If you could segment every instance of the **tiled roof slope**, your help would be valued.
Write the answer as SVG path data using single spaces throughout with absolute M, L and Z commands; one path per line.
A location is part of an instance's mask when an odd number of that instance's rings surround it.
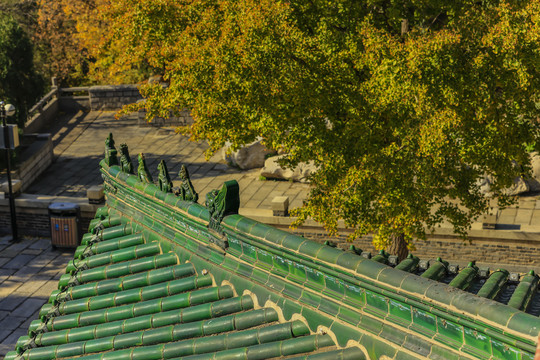
M 68 264 L 65 275 L 59 281 L 59 290 L 52 293 L 49 303 L 40 310 L 40 318 L 30 325 L 29 336 L 21 337 L 17 343 L 17 351 L 7 355 L 5 359 L 59 359 L 76 357 L 80 359 L 259 359 L 289 357 L 295 359 L 361 359 L 365 356 L 359 348 L 336 349 L 335 343 L 328 334 L 312 334 L 303 320 L 280 321 L 280 309 L 273 307 L 259 307 L 251 294 L 237 295 L 232 285 L 216 286 L 212 275 L 204 270 L 199 274 L 191 262 L 180 264 L 175 252 L 164 253 L 159 241 L 149 241 L 142 232 L 133 232 L 132 224 L 117 216 L 107 217 L 101 221 L 95 234 L 86 234 L 83 244 L 76 250 L 75 259 Z
M 221 190 L 206 194 L 206 207 L 192 201 L 197 198 L 185 175 L 180 190 L 173 195 L 165 164 L 160 165 L 159 186 L 153 185 L 141 155 L 137 177 L 132 174 L 124 156 L 118 161 L 114 147 L 108 142 L 105 159 L 101 162 L 108 207 L 99 210 L 91 227 L 95 234 L 86 235 L 75 261 L 66 268 L 69 274 L 61 279 L 59 293 L 54 293 L 42 312 L 42 319 L 32 323 L 30 336 L 18 342 L 19 355 L 10 352 L 8 359 L 21 358 L 123 358 L 141 359 L 184 356 L 182 351 L 206 351 L 188 358 L 252 359 L 288 357 L 283 349 L 298 350 L 301 358 L 314 359 L 339 358 L 362 359 L 491 359 L 532 360 L 540 327 L 540 319 L 513 307 L 460 290 L 459 286 L 450 286 L 359 256 L 353 251 L 346 252 L 293 235 L 238 215 L 238 183 L 226 182 Z M 251 324 L 242 314 L 257 312 L 261 325 Z M 166 321 L 185 321 L 185 313 L 192 322 L 178 325 Z M 164 314 L 176 310 L 176 319 Z M 175 310 L 171 309 L 172 303 L 185 307 Z M 231 313 L 221 314 L 225 306 Z M 213 325 L 215 333 L 205 331 Z M 226 348 L 234 342 L 236 349 Z
M 381 251 L 373 258 L 369 252 L 363 252 L 352 245 L 347 251 L 422 277 L 434 280 L 465 291 L 483 298 L 491 299 L 535 316 L 540 316 L 540 293 L 538 290 L 539 278 L 532 269 L 526 275 L 500 268 L 491 271 L 488 267 L 480 268 L 473 261 L 463 268 L 439 258 L 432 260 L 422 260 L 411 254 L 398 264 L 397 257 L 388 255 L 385 251 Z

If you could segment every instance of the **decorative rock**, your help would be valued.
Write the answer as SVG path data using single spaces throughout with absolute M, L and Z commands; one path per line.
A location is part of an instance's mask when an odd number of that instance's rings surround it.
M 483 178 L 479 180 L 480 192 L 483 194 L 489 194 L 491 189 L 492 177 L 488 175 L 489 176 L 484 176 Z
M 537 152 L 531 152 L 530 155 L 530 159 L 532 171 L 532 177 L 529 179 L 515 178 L 514 185 L 504 192 L 508 195 L 518 195 L 527 192 L 540 192 L 540 154 Z M 492 180 L 489 176 L 482 180 L 482 184 L 481 191 L 486 194 L 489 193 L 489 185 L 491 184 Z
M 283 217 L 288 216 L 289 201 L 289 197 L 285 196 L 278 196 L 273 199 L 271 203 L 274 217 L 275 216 L 279 216 Z
M 15 194 L 17 194 L 21 192 L 22 186 L 22 181 L 17 179 L 12 179 L 11 183 L 12 185 L 12 192 Z M 8 183 L 9 182 L 5 181 L 1 183 L 0 184 L 0 191 L 6 193 L 8 193 L 9 189 L 8 188 Z
M 516 178 L 513 185 L 509 188 L 505 190 L 505 194 L 512 196 L 517 195 L 528 192 L 529 191 L 529 187 L 526 181 L 521 178 Z
M 308 182 L 308 177 L 317 171 L 317 167 L 312 163 L 300 163 L 294 170 L 290 169 L 284 169 L 279 165 L 278 160 L 282 157 L 280 156 L 269 157 L 265 162 L 264 167 L 261 171 L 261 175 L 267 178 L 283 179 L 296 181 L 299 182 Z
M 509 188 L 504 190 L 505 195 L 513 196 L 528 192 L 530 190 L 528 182 L 519 177 L 514 180 L 514 184 Z M 493 178 L 490 176 L 486 176 L 480 180 L 480 189 L 481 193 L 486 194 L 491 194 L 491 185 L 493 182 Z
M 97 204 L 101 203 L 104 199 L 104 194 L 103 185 L 95 185 L 87 189 L 87 197 L 88 199 L 90 204 Z
M 530 154 L 531 160 L 530 158 L 531 163 L 532 173 L 532 178 L 527 180 L 527 183 L 529 187 L 529 191 L 533 191 L 536 192 L 540 191 L 540 155 L 536 152 L 534 152 Z
M 260 141 L 256 141 L 243 147 L 237 151 L 227 154 L 227 150 L 229 146 L 225 146 L 222 151 L 223 155 L 223 159 L 227 161 L 230 165 L 238 167 L 241 169 L 246 170 L 256 168 L 260 168 L 264 166 L 267 155 L 277 153 L 273 150 L 268 150 Z

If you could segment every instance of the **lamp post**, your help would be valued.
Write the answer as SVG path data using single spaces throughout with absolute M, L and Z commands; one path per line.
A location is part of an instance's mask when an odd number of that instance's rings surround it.
M 11 116 L 15 114 L 15 107 L 10 104 L 6 104 L 2 101 L 0 101 L 0 117 L 2 120 L 3 133 L 4 137 L 5 153 L 8 187 L 10 210 L 11 217 L 12 237 L 12 242 L 18 242 L 18 236 L 16 220 L 16 215 L 14 199 L 12 189 L 10 161 L 11 161 L 10 150 L 10 140 L 9 136 L 8 127 L 6 121 L 7 116 Z

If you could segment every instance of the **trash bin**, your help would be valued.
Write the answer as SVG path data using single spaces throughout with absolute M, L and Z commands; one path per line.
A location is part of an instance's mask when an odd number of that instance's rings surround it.
M 53 203 L 48 207 L 51 227 L 51 242 L 53 247 L 65 247 L 74 248 L 78 246 L 80 241 L 80 209 L 79 205 L 72 203 Z

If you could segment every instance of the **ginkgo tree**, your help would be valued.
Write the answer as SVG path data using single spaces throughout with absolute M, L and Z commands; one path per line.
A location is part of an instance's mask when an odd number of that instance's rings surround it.
M 286 151 L 285 167 L 312 160 L 320 169 L 311 177 L 312 189 L 303 207 L 296 212 L 300 222 L 310 217 L 324 224 L 331 233 L 336 233 L 339 218 L 355 231 L 352 237 L 373 233 L 375 245 L 403 257 L 413 238 L 423 239 L 429 230 L 447 220 L 458 234 L 465 237 L 472 221 L 488 209 L 489 200 L 480 190 L 479 179 L 492 177 L 491 189 L 503 202 L 507 200 L 502 191 L 518 177 L 531 173 L 527 149 L 539 142 L 540 1 L 536 0 L 437 1 L 271 0 L 101 0 L 92 16 L 109 26 L 91 46 L 98 65 L 93 71 L 119 73 L 144 66 L 164 78 L 166 85 L 152 83 L 141 87 L 149 118 L 189 107 L 196 122 L 188 129 L 194 140 L 207 139 L 212 153 L 230 141 L 235 148 L 261 137 L 268 146 Z

